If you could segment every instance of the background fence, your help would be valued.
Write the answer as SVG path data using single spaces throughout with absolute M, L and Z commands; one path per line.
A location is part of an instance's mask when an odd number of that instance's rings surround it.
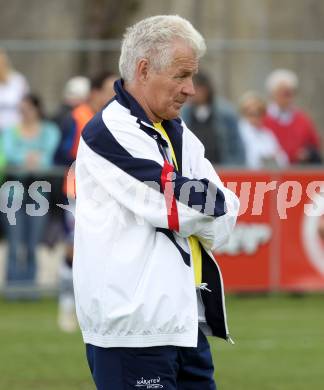
M 324 75 L 322 71 L 324 64 L 324 40 L 296 40 L 246 39 L 207 39 L 208 49 L 206 56 L 201 60 L 201 69 L 207 71 L 216 87 L 216 92 L 226 97 L 236 104 L 244 92 L 251 89 L 259 91 L 266 96 L 264 83 L 267 76 L 274 68 L 290 68 L 298 74 L 300 85 L 297 103 L 307 110 L 311 115 L 319 130 L 323 135 L 324 112 L 322 108 L 324 81 Z M 64 85 L 69 78 L 77 74 L 91 75 L 104 69 L 110 69 L 118 73 L 118 61 L 120 45 L 120 39 L 101 40 L 95 39 L 80 40 L 76 39 L 51 40 L 39 39 L 0 39 L 0 47 L 7 49 L 14 65 L 27 77 L 33 90 L 38 92 L 44 97 L 47 110 L 50 114 L 54 113 L 62 99 L 62 93 Z

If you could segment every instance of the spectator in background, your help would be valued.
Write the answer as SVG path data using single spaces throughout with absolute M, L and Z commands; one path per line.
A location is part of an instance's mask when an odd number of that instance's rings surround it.
M 86 102 L 89 96 L 90 88 L 90 81 L 87 77 L 81 76 L 75 76 L 68 80 L 66 84 L 63 91 L 63 102 L 60 107 L 53 119 L 58 125 L 61 129 L 63 126 L 63 124 L 66 117 L 76 107 Z
M 259 169 L 267 167 L 282 167 L 288 165 L 288 160 L 287 156 L 280 146 L 276 138 L 271 131 L 264 127 L 263 123 L 266 112 L 266 104 L 262 97 L 255 92 L 251 91 L 244 94 L 240 101 L 240 106 L 241 118 L 239 124 L 240 135 L 241 135 L 245 148 L 246 162 L 247 167 L 254 169 Z
M 68 80 L 64 87 L 63 94 L 63 103 L 60 112 L 62 117 L 71 112 L 72 109 L 81 104 L 87 101 L 89 95 L 90 89 L 90 81 L 88 77 L 82 76 L 75 76 Z
M 205 154 L 207 159 L 214 163 L 232 165 L 241 165 L 245 163 L 244 147 L 238 131 L 238 120 L 232 105 L 219 96 L 215 96 L 211 81 L 205 74 L 201 73 L 194 76 L 195 95 L 190 99 L 190 103 L 182 109 L 182 117 L 187 125 L 201 141 L 205 147 Z
M 0 48 L 0 131 L 11 126 L 16 125 L 19 121 L 19 104 L 23 96 L 28 92 L 29 88 L 28 84 L 24 76 L 14 70 L 6 53 Z
M 277 138 L 281 146 L 288 156 L 289 160 L 291 164 L 306 164 L 321 163 L 320 148 L 320 140 L 312 120 L 301 110 L 295 107 L 294 102 L 298 86 L 298 79 L 295 73 L 289 70 L 283 69 L 277 69 L 270 74 L 266 81 L 266 87 L 271 99 L 264 122 L 265 126 L 270 129 Z
M 62 137 L 61 144 L 57 153 L 58 159 L 57 163 L 60 165 L 71 165 L 75 159 L 80 136 L 82 130 L 85 125 L 94 115 L 98 111 L 114 96 L 113 85 L 117 77 L 114 73 L 108 71 L 100 74 L 91 79 L 90 84 L 90 90 L 87 99 L 80 104 L 74 107 L 69 114 L 65 116 L 61 125 Z
M 72 164 L 75 160 L 80 137 L 82 130 L 89 120 L 93 117 L 95 113 L 101 110 L 115 94 L 113 87 L 114 81 L 118 78 L 113 72 L 105 72 L 94 77 L 91 81 L 91 88 L 87 101 L 73 109 L 70 114 L 65 119 L 63 129 L 65 136 L 62 145 L 62 160 L 67 164 Z M 66 210 L 64 214 L 64 222 L 66 237 L 66 245 L 65 258 L 60 270 L 59 280 L 60 284 L 58 320 L 58 324 L 61 330 L 68 332 L 76 331 L 77 325 L 75 314 L 75 309 L 72 276 L 73 247 L 74 233 L 74 213 Z M 75 200 L 74 187 L 74 172 L 72 167 L 69 172 L 69 179 L 65 186 L 65 192 L 69 199 L 70 208 L 74 209 Z
M 46 220 L 47 213 L 42 216 L 31 216 L 26 213 L 26 203 L 36 204 L 33 199 L 40 198 L 39 194 L 34 196 L 30 199 L 31 194 L 27 192 L 28 188 L 33 176 L 37 170 L 50 167 L 53 163 L 53 156 L 59 142 L 59 130 L 55 124 L 44 120 L 41 101 L 39 97 L 35 95 L 29 94 L 22 99 L 20 106 L 21 122 L 17 125 L 5 129 L 3 133 L 3 149 L 8 166 L 18 168 L 20 172 L 15 175 L 24 186 L 23 201 L 21 207 L 16 214 L 16 224 L 11 224 L 7 220 L 8 248 L 7 275 L 7 281 L 9 286 L 23 284 L 24 287 L 33 287 L 36 275 L 36 248 L 41 238 Z M 18 196 L 18 193 L 11 194 L 9 198 L 2 200 L 8 203 L 13 201 L 13 196 Z M 34 191 L 40 192 L 39 189 Z

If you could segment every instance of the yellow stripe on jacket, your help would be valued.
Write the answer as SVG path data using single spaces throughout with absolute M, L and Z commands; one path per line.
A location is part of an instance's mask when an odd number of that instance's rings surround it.
M 191 235 L 188 239 L 193 261 L 195 280 L 196 285 L 200 285 L 202 281 L 202 254 L 200 245 L 199 241 L 196 236 Z M 171 154 L 173 164 L 178 171 L 178 165 L 175 153 L 170 139 L 167 133 L 163 127 L 161 123 L 154 123 L 155 128 L 166 140 L 169 146 Z

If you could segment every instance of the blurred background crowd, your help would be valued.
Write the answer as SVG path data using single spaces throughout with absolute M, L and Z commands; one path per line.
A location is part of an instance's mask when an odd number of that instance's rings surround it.
M 85 123 L 113 97 L 113 83 L 118 76 L 118 62 L 121 38 L 126 27 L 147 16 L 162 14 L 178 14 L 190 20 L 206 39 L 207 50 L 194 81 L 197 94 L 183 107 L 181 117 L 204 144 L 207 158 L 212 161 L 225 184 L 239 195 L 246 211 L 239 219 L 230 241 L 215 254 L 223 272 L 231 330 L 236 342 L 234 348 L 211 339 L 219 388 L 242 390 L 286 390 L 323 389 L 324 308 L 323 303 L 324 279 L 324 118 L 323 101 L 324 79 L 324 0 L 318 0 L 23 0 L 0 1 L 0 327 L 1 363 L 0 388 L 15 390 L 60 390 L 93 389 L 75 319 L 72 275 L 74 206 L 73 170 L 68 170 L 75 159 L 80 134 Z M 254 210 L 258 183 L 265 189 L 262 211 Z M 278 204 L 285 208 L 286 219 L 278 217 Z M 305 215 L 305 208 L 313 205 L 317 215 Z M 49 212 L 42 211 L 48 205 Z
M 157 2 L 131 0 L 120 2 L 112 1 L 70 1 L 44 2 L 31 0 L 29 16 L 22 18 L 19 0 L 13 0 L 11 6 L 4 8 L 0 18 L 0 161 L 3 184 L 18 179 L 23 185 L 22 206 L 16 214 L 16 224 L 10 224 L 4 212 L 1 217 L 2 236 L 7 244 L 7 250 L 2 252 L 2 275 L 0 282 L 7 299 L 35 299 L 38 293 L 35 289 L 38 270 L 37 249 L 41 242 L 52 248 L 58 243 L 65 243 L 58 257 L 62 258 L 59 274 L 60 290 L 66 292 L 62 305 L 73 306 L 70 280 L 73 251 L 73 214 L 55 205 L 67 203 L 68 196 L 73 207 L 73 190 L 66 185 L 66 172 L 75 159 L 80 135 L 86 122 L 114 96 L 113 85 L 118 76 L 117 59 L 122 30 L 130 23 L 150 14 L 165 13 L 178 13 L 192 21 L 207 39 L 208 54 L 194 80 L 196 94 L 182 109 L 182 119 L 204 144 L 207 158 L 219 167 L 257 170 L 315 166 L 321 167 L 323 155 L 321 136 L 323 130 L 319 65 L 313 60 L 308 68 L 307 55 L 315 56 L 324 49 L 315 39 L 324 30 L 316 18 L 324 9 L 324 5 L 317 1 L 288 1 L 281 5 L 281 13 L 274 12 L 269 0 L 255 1 L 169 1 L 162 5 Z M 50 212 L 35 218 L 25 212 L 26 206 L 38 195 L 26 190 L 34 180 L 46 180 L 51 183 L 51 192 L 41 194 L 46 197 L 50 205 Z M 14 190 L 3 186 L 1 197 L 1 210 L 15 202 Z M 10 28 L 17 17 L 22 21 L 14 29 Z M 290 12 L 293 4 L 297 12 Z M 305 36 L 311 41 L 307 44 Z

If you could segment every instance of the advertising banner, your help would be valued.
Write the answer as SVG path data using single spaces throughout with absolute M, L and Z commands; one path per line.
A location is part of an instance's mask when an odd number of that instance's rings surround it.
M 304 291 L 324 290 L 324 172 L 303 170 L 293 171 L 264 171 L 218 170 L 223 182 L 239 196 L 241 203 L 240 213 L 235 231 L 227 244 L 217 250 L 215 254 L 222 270 L 226 290 L 235 292 L 256 291 L 275 291 L 279 290 Z
M 283 183 L 293 183 L 290 187 L 290 194 L 293 206 L 287 210 L 287 214 L 286 219 L 281 219 L 279 228 L 280 232 L 280 263 L 279 286 L 281 290 L 324 290 L 324 173 L 314 172 L 302 172 L 284 172 L 281 179 Z

